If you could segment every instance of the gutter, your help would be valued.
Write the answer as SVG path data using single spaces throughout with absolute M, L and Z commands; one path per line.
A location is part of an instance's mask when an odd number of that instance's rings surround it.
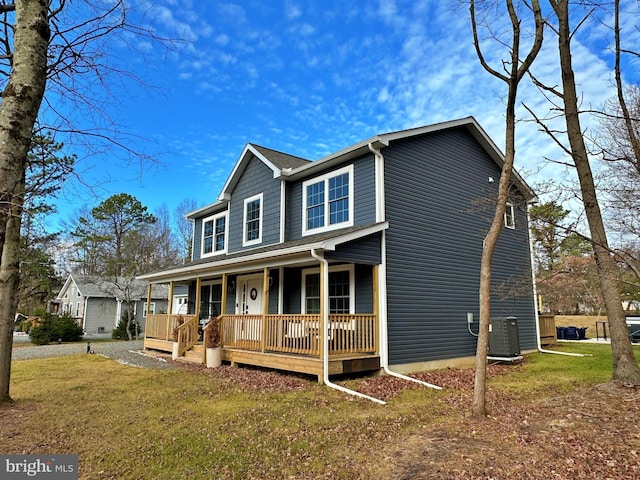
M 565 352 L 560 352 L 551 350 L 543 349 L 540 340 L 540 331 L 538 307 L 536 300 L 537 298 L 537 292 L 534 268 L 533 245 L 533 240 L 529 228 L 531 221 L 529 209 L 527 207 L 527 226 L 529 229 L 529 243 L 531 271 L 533 290 L 534 312 L 535 318 L 536 336 L 537 350 L 541 353 L 545 353 L 569 356 L 584 357 L 593 355 Z
M 323 382 L 331 388 L 381 404 L 386 405 L 385 401 L 366 395 L 361 393 L 336 384 L 329 380 L 328 370 L 329 322 L 328 280 L 328 263 L 322 254 L 318 254 L 316 248 L 310 250 L 311 256 L 324 265 L 322 279 L 324 296 L 323 297 L 323 309 L 322 307 L 323 317 L 324 331 L 322 336 L 323 340 Z

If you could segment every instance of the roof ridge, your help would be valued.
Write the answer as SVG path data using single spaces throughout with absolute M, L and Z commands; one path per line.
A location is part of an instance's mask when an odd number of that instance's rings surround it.
M 266 151 L 289 157 L 294 159 L 301 160 L 305 162 L 312 162 L 312 160 L 285 152 L 254 143 L 249 142 L 249 146 L 250 145 L 257 149 L 261 151 Z

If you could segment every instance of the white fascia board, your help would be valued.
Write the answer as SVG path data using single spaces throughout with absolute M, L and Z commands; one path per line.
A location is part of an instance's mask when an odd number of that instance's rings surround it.
M 68 290 L 70 282 L 74 281 L 72 277 L 72 274 L 69 274 L 63 286 L 60 290 L 56 298 L 61 299 L 63 299 L 63 293 Z
M 253 146 L 254 145 L 249 144 L 248 146 L 250 151 L 268 167 L 272 170 L 274 178 L 278 178 L 281 174 L 281 169 L 276 166 Z
M 377 148 L 383 148 L 389 145 L 392 141 L 422 134 L 469 124 L 474 123 L 481 132 L 482 130 L 472 116 L 459 119 L 440 123 L 401 131 L 377 135 L 348 147 L 330 155 L 297 168 L 289 172 L 283 172 L 288 177 L 294 179 L 308 174 L 318 169 L 324 169 L 330 166 L 370 152 L 368 146 L 372 145 Z
M 469 116 L 458 119 L 421 127 L 380 135 L 381 140 L 387 144 L 393 141 L 410 137 L 452 128 L 464 126 L 489 154 L 499 167 L 502 168 L 504 161 L 504 154 L 473 116 Z M 537 199 L 533 190 L 514 168 L 511 172 L 516 184 L 528 195 L 527 201 L 531 202 Z
M 194 211 L 188 213 L 184 215 L 184 218 L 191 219 L 207 214 L 211 212 L 220 210 L 221 211 L 225 209 L 227 205 L 228 201 L 226 200 L 218 200 L 218 201 L 200 208 Z
M 388 222 L 382 222 L 361 230 L 359 230 L 324 241 L 322 249 L 333 251 L 339 245 L 382 231 L 388 229 Z
M 462 118 L 424 126 L 412 128 L 409 129 L 378 135 L 387 145 L 392 141 L 406 138 L 447 129 L 473 124 L 480 130 L 482 130 L 476 120 L 472 116 Z
M 389 145 L 383 141 L 379 135 L 366 140 L 358 143 L 352 146 L 346 148 L 328 156 L 301 166 L 288 172 L 283 172 L 283 176 L 293 180 L 312 174 L 316 171 L 321 170 L 325 170 L 333 166 L 370 152 L 368 147 L 371 143 L 378 149 Z
M 233 169 L 223 187 L 218 199 L 221 200 L 229 200 L 231 192 L 237 183 L 247 162 L 249 161 L 251 155 L 256 157 L 265 164 L 268 168 L 272 170 L 274 178 L 278 178 L 281 174 L 281 170 L 265 157 L 252 145 L 248 142 L 245 146 Z
M 231 266 L 237 265 L 239 270 L 241 265 L 247 263 L 253 264 L 259 262 L 272 258 L 293 255 L 307 252 L 311 249 L 315 248 L 319 249 L 323 248 L 323 242 L 314 242 L 316 243 L 297 246 L 285 249 L 259 253 L 236 258 L 223 260 L 184 267 L 165 272 L 161 272 L 153 274 L 147 274 L 135 277 L 140 280 L 146 280 L 153 284 L 153 281 L 185 280 L 192 278 L 194 273 L 201 272 L 220 271 L 221 273 L 226 270 Z M 254 264 L 250 268 L 255 269 Z
M 200 272 L 205 273 L 229 273 L 232 268 L 233 273 L 238 273 L 244 270 L 255 270 L 259 263 L 261 267 L 285 265 L 289 263 L 299 263 L 312 250 L 328 250 L 333 251 L 339 245 L 384 230 L 388 228 L 388 221 L 364 229 L 324 240 L 277 250 L 272 250 L 230 259 L 178 268 L 169 271 L 147 274 L 136 277 L 136 279 L 160 283 L 171 281 L 179 281 L 192 279 L 194 275 Z M 282 257 L 293 257 L 290 262 L 283 261 Z

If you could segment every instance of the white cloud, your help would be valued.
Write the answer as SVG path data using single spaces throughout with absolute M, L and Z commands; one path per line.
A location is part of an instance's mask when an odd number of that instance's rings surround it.
M 295 2 L 291 0 L 285 0 L 285 17 L 289 20 L 294 20 L 300 17 L 302 13 L 300 6 Z
M 221 46 L 225 46 L 230 43 L 229 42 L 230 40 L 228 35 L 224 33 L 222 33 L 217 35 L 214 39 L 214 41 L 217 45 Z
M 216 7 L 222 16 L 224 21 L 224 22 L 228 22 L 233 25 L 233 24 L 240 25 L 244 24 L 247 22 L 245 9 L 241 6 L 236 4 L 230 3 L 221 3 L 216 5 Z

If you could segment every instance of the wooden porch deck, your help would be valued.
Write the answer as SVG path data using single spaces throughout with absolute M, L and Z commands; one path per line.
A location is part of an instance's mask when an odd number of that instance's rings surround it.
M 235 365 L 250 365 L 314 375 L 322 382 L 323 364 L 320 349 L 321 320 L 319 315 L 224 315 L 221 319 L 222 360 Z M 377 349 L 378 342 L 377 319 L 375 315 L 366 314 L 346 315 L 329 315 L 329 350 L 328 355 L 329 375 L 371 371 L 380 369 L 380 359 Z M 204 363 L 204 350 L 197 338 L 197 320 L 195 316 L 175 315 L 148 315 L 143 348 L 173 353 L 177 347 L 177 358 L 187 358 Z

